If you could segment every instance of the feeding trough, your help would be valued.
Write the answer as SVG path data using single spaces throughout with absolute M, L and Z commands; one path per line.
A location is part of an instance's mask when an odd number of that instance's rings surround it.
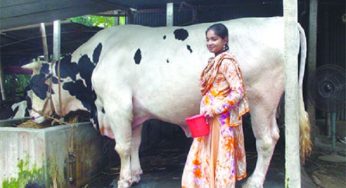
M 14 120 L 0 120 L 0 187 L 4 188 L 11 187 L 25 187 L 29 185 L 41 187 L 79 187 L 87 183 L 92 178 L 96 176 L 104 166 L 104 161 L 102 150 L 102 138 L 89 122 L 79 123 L 68 125 L 62 125 L 40 129 L 11 127 L 15 124 L 25 121 L 27 119 L 18 119 Z

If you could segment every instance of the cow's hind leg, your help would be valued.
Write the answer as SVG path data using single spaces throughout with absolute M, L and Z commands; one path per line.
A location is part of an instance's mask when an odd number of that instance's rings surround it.
M 265 178 L 273 153 L 276 144 L 279 138 L 279 131 L 276 120 L 275 116 L 276 110 L 269 112 L 264 109 L 254 108 L 251 113 L 251 117 L 252 127 L 256 141 L 256 147 L 258 155 L 255 170 L 251 176 L 246 182 L 243 188 L 262 188 L 264 183 Z
M 132 102 L 131 97 L 124 94 L 123 96 L 118 96 L 113 94 L 109 94 L 110 98 L 104 100 L 104 106 L 106 114 L 111 126 L 114 137 L 116 142 L 115 149 L 119 156 L 121 164 L 119 181 L 118 182 L 118 188 L 123 188 L 130 187 L 132 183 L 131 172 L 131 153 L 132 131 Z
M 140 175 L 143 173 L 141 167 L 139 157 L 139 148 L 141 143 L 141 139 L 142 125 L 138 125 L 140 126 L 135 127 L 132 132 L 131 157 L 131 167 L 132 179 L 132 183 L 138 183 L 140 180 Z

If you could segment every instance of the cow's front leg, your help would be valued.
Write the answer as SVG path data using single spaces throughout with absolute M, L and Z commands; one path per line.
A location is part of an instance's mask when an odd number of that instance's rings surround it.
M 270 120 L 264 122 L 263 119 L 265 119 L 261 115 L 262 119 L 256 118 L 256 115 L 252 115 L 251 118 L 253 131 L 256 139 L 256 146 L 258 155 L 255 169 L 252 175 L 248 178 L 246 182 L 243 186 L 243 188 L 263 188 L 263 186 L 268 168 L 272 157 L 275 146 L 279 137 L 279 132 L 274 114 L 276 114 L 272 113 L 273 115 L 269 118 Z
M 138 125 L 132 132 L 132 137 L 131 156 L 131 163 L 132 179 L 132 183 L 137 183 L 140 181 L 140 177 L 143 172 L 141 168 L 139 156 L 139 148 L 141 143 L 141 139 L 142 125 Z

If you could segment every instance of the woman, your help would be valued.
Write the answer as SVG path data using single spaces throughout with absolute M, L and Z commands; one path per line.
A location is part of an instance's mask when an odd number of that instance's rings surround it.
M 236 181 L 246 177 L 246 159 L 242 127 L 242 116 L 249 111 L 248 103 L 245 91 L 244 82 L 236 58 L 228 50 L 228 29 L 222 24 L 214 24 L 206 30 L 207 47 L 209 51 L 215 54 L 215 57 L 209 59 L 208 65 L 206 66 L 201 75 L 201 92 L 203 96 L 201 102 L 200 113 L 206 115 L 210 126 L 210 135 L 203 137 L 195 138 L 191 146 L 184 169 L 182 180 L 182 188 L 189 188 L 193 187 L 204 188 L 228 188 L 235 187 Z

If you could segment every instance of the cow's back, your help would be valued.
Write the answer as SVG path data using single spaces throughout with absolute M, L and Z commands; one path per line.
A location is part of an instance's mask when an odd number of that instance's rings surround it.
M 88 42 L 96 44 L 101 41 L 103 46 L 99 63 L 96 67 L 93 74 L 93 86 L 101 102 L 104 95 L 122 95 L 123 90 L 129 91 L 133 99 L 134 115 L 149 118 L 153 117 L 172 123 L 183 124 L 185 117 L 199 112 L 199 103 L 201 96 L 199 90 L 199 75 L 206 63 L 208 58 L 212 56 L 207 50 L 205 43 L 205 31 L 213 23 L 208 23 L 184 27 L 164 27 L 154 28 L 131 25 L 110 28 L 99 33 Z M 256 85 L 261 80 L 268 80 L 268 74 L 277 75 L 278 81 L 282 80 L 283 62 L 283 25 L 282 18 L 245 18 L 222 22 L 229 28 L 229 43 L 230 49 L 238 59 L 246 81 L 246 86 L 249 92 L 254 92 L 262 85 Z

